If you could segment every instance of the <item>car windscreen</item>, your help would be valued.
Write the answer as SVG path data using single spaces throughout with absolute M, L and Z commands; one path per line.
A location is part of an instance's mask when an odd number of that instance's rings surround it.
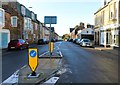
M 90 42 L 90 40 L 82 40 L 85 42 Z

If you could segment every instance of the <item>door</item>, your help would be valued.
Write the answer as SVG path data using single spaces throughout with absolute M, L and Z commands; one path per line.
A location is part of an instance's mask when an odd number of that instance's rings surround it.
M 8 46 L 8 33 L 2 33 L 2 40 L 1 38 L 2 42 L 2 48 L 7 48 Z

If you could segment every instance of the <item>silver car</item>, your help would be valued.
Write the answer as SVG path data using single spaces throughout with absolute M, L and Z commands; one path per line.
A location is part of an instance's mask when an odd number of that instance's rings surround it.
M 92 47 L 93 45 L 91 41 L 89 40 L 91 39 L 81 39 L 80 44 L 80 46 L 87 46 Z
M 80 44 L 81 39 L 77 39 L 76 44 Z

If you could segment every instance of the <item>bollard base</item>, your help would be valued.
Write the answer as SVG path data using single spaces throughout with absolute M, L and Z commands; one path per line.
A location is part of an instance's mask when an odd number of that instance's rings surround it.
M 40 74 L 36 74 L 36 72 L 32 72 L 32 73 L 28 75 L 28 78 L 38 78 Z

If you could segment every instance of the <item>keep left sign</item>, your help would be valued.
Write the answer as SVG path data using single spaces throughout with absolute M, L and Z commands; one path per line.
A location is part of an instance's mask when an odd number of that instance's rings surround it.
M 28 56 L 29 60 L 28 58 L 29 61 L 28 62 L 30 67 L 33 72 L 35 72 L 36 69 L 38 65 L 38 49 L 36 48 L 29 48 L 28 51 Z

